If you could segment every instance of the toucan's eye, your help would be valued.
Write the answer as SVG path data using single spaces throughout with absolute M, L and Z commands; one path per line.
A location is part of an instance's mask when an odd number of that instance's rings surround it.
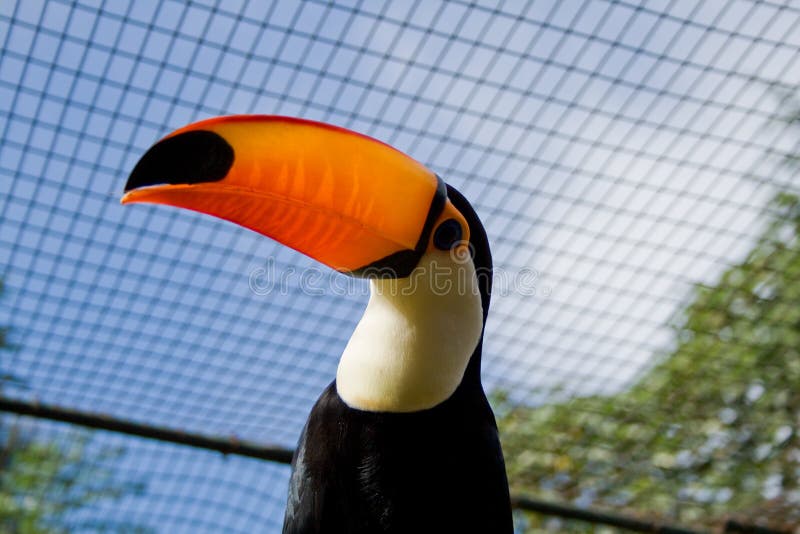
M 463 233 L 461 226 L 455 219 L 447 219 L 439 225 L 434 234 L 433 239 L 433 243 L 438 249 L 445 250 L 449 250 L 461 241 Z

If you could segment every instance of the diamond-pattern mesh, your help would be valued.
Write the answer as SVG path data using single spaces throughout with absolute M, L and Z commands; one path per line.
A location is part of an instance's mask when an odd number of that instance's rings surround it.
M 219 114 L 257 113 L 298 116 L 340 125 L 379 138 L 425 163 L 471 199 L 491 235 L 497 275 L 485 346 L 484 380 L 488 390 L 508 390 L 516 400 L 537 404 L 558 398 L 620 391 L 635 381 L 673 341 L 668 321 L 684 305 L 693 283 L 712 282 L 729 265 L 742 259 L 762 230 L 769 200 L 778 190 L 800 191 L 797 177 L 779 167 L 774 156 L 797 149 L 797 140 L 778 119 L 780 91 L 800 84 L 800 7 L 791 2 L 591 1 L 422 2 L 61 1 L 0 2 L 0 268 L 5 284 L 0 317 L 15 348 L 0 353 L 4 395 L 186 430 L 293 447 L 314 399 L 334 376 L 338 358 L 366 302 L 366 286 L 352 283 L 346 296 L 335 290 L 336 276 L 311 284 L 301 274 L 313 262 L 246 230 L 188 212 L 148 206 L 121 207 L 117 199 L 134 163 L 154 141 L 182 124 Z M 163 532 L 276 531 L 282 520 L 288 468 L 101 432 L 89 444 L 124 448 L 124 454 L 107 461 L 123 480 L 142 481 L 147 489 L 114 502 L 98 501 L 74 516 L 76 531 L 87 517 L 139 523 Z M 27 422 L 34 434 L 68 441 L 66 425 Z M 264 276 L 279 283 L 266 295 L 255 279 Z

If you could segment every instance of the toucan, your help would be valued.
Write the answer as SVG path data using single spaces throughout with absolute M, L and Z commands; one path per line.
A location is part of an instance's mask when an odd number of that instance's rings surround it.
M 490 302 L 492 262 L 487 235 L 475 211 L 463 195 L 422 164 L 385 143 L 346 129 L 308 120 L 275 116 L 240 115 L 211 118 L 180 128 L 154 144 L 136 164 L 127 181 L 122 203 L 153 203 L 181 207 L 225 219 L 269 237 L 347 275 L 368 279 L 370 301 L 341 355 L 335 378 L 312 408 L 294 455 L 283 529 L 284 534 L 513 533 L 513 525 L 506 472 L 497 427 L 480 379 L 483 333 Z

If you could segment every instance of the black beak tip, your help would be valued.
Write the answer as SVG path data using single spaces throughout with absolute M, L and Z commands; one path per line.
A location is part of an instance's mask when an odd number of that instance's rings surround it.
M 217 133 L 205 130 L 195 130 L 182 133 L 160 141 L 149 149 L 134 168 L 125 186 L 125 192 L 148 186 L 172 184 L 191 184 L 220 181 L 225 178 L 233 164 L 234 152 L 229 143 Z

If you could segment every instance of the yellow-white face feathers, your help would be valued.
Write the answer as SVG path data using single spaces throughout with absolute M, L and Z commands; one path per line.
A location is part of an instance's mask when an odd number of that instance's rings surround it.
M 344 350 L 337 372 L 337 391 L 346 404 L 353 408 L 369 411 L 396 412 L 413 412 L 433 407 L 449 398 L 460 384 L 468 363 L 481 337 L 483 326 L 482 306 L 474 264 L 465 254 L 459 255 L 451 251 L 428 250 L 410 277 L 387 280 L 370 280 L 371 296 L 363 316 Z

